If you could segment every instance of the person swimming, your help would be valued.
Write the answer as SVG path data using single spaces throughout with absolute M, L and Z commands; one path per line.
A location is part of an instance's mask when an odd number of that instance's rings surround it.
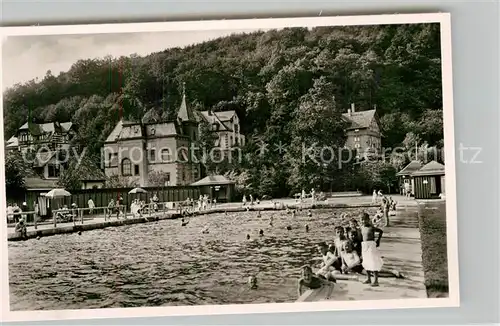
M 248 233 L 246 237 L 248 241 L 249 239 L 250 241 L 250 235 Z
M 306 232 L 309 232 L 309 227 L 306 223 L 305 228 Z
M 298 296 L 299 298 L 303 294 L 304 288 L 311 289 L 318 289 L 325 285 L 334 286 L 336 281 L 333 277 L 331 282 L 324 279 L 313 274 L 312 269 L 309 265 L 304 265 L 301 269 L 301 278 L 299 279 L 297 288 Z
M 259 234 L 261 237 L 264 236 L 264 231 L 261 229 L 260 228 Z
M 251 290 L 252 289 L 257 289 L 258 287 L 258 282 L 257 277 L 252 275 L 253 276 L 250 276 L 248 280 L 248 284 Z

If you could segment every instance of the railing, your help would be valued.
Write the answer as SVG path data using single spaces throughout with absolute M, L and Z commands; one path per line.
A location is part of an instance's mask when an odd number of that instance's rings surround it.
M 47 225 L 52 224 L 55 229 L 58 224 L 65 224 L 72 223 L 73 225 L 84 224 L 86 220 L 93 220 L 97 218 L 102 218 L 106 221 L 110 221 L 112 217 L 127 219 L 129 217 L 135 218 L 140 217 L 151 217 L 157 214 L 164 214 L 174 212 L 182 213 L 183 211 L 194 211 L 194 205 L 187 206 L 182 202 L 165 202 L 149 203 L 141 206 L 139 210 L 133 213 L 130 206 L 121 205 L 110 207 L 78 208 L 65 208 L 52 210 L 52 217 L 48 219 L 42 220 L 39 214 L 34 211 L 31 211 L 7 214 L 7 222 L 9 227 L 14 227 L 18 222 L 20 217 L 24 218 L 26 228 L 33 226 L 35 230 L 41 225 Z

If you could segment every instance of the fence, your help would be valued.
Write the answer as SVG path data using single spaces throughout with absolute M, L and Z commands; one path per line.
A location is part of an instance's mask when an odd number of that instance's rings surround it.
M 7 222 L 9 227 L 14 227 L 22 216 L 25 221 L 26 228 L 31 227 L 37 230 L 39 225 L 53 225 L 54 229 L 58 224 L 67 223 L 73 223 L 73 225 L 84 224 L 85 220 L 90 221 L 97 219 L 102 219 L 105 221 L 111 220 L 112 217 L 120 218 L 137 217 L 152 217 L 158 214 L 163 214 L 175 212 L 181 213 L 184 211 L 191 212 L 195 210 L 196 206 L 195 202 L 188 203 L 185 201 L 180 201 L 176 202 L 160 202 L 144 204 L 137 211 L 132 211 L 132 208 L 125 205 L 113 206 L 111 207 L 105 206 L 89 208 L 66 208 L 53 210 L 51 218 L 43 220 L 34 211 L 28 212 L 11 213 L 7 214 Z M 210 203 L 206 208 L 211 208 L 214 204 Z
M 185 186 L 177 186 L 173 187 L 147 187 L 143 188 L 148 193 L 128 194 L 128 192 L 134 188 L 93 189 L 71 191 L 71 196 L 65 198 L 50 200 L 50 207 L 47 207 L 47 214 L 44 216 L 52 216 L 51 210 L 56 210 L 65 205 L 69 207 L 73 202 L 79 207 L 88 207 L 88 202 L 91 198 L 96 207 L 107 207 L 111 199 L 115 200 L 122 198 L 121 202 L 126 206 L 129 207 L 133 199 L 139 199 L 148 202 L 155 194 L 159 202 L 179 202 L 184 201 L 189 198 L 196 199 L 203 193 L 199 187 Z M 39 198 L 48 191 L 30 191 L 26 193 L 25 200 L 28 206 L 28 210 L 34 210 L 34 203 L 39 202 Z

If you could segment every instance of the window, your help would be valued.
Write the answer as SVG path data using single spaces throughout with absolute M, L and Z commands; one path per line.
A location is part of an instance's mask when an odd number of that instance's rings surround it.
M 170 150 L 166 148 L 167 149 L 162 149 L 161 152 L 161 159 L 163 162 L 167 162 L 171 161 L 171 157 Z
M 134 175 L 138 175 L 140 174 L 139 165 L 134 165 Z
M 237 124 L 236 123 L 234 128 L 236 133 L 239 133 L 239 125 Z
M 355 148 L 360 148 L 361 147 L 359 143 L 357 143 L 356 145 L 355 143 Z
M 59 167 L 53 164 L 50 164 L 47 166 L 48 170 L 48 177 L 51 178 L 55 178 L 59 177 L 60 171 Z
M 156 153 L 155 149 L 150 149 L 150 162 L 155 162 L 156 158 Z
M 124 176 L 131 176 L 131 163 L 130 159 L 126 158 L 122 160 L 122 166 L 121 168 L 123 177 Z
M 107 167 L 117 167 L 118 165 L 118 153 L 108 153 Z
M 184 169 L 182 172 L 182 181 L 185 181 L 186 179 L 186 175 Z
M 229 146 L 229 138 L 227 134 L 225 136 L 225 141 L 224 139 L 225 143 L 225 147 L 228 148 Z

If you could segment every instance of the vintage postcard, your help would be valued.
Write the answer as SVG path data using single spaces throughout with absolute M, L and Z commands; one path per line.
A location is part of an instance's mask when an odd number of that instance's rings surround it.
M 9 321 L 125 317 L 410 308 L 459 306 L 457 236 L 450 15 L 425 14 L 198 21 L 156 23 L 13 27 L 2 28 L 2 97 L 0 171 L 2 218 L 2 320 Z

